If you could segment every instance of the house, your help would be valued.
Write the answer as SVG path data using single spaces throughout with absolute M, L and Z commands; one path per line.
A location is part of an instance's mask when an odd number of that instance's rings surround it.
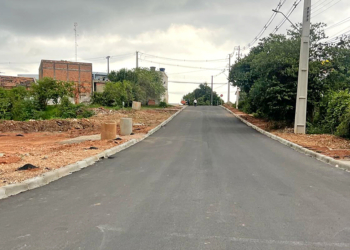
M 23 86 L 27 89 L 29 89 L 31 85 L 31 84 L 36 82 L 36 79 L 31 77 L 22 77 L 10 76 L 6 76 L 0 75 L 0 87 L 4 88 L 5 89 L 11 89 L 19 86 Z
M 103 72 L 94 72 L 92 73 L 93 83 L 93 91 L 96 92 L 100 92 L 100 93 L 104 91 L 105 84 L 109 81 L 108 76 L 108 74 Z
M 89 102 L 93 91 L 92 68 L 92 63 L 73 62 L 67 61 L 45 60 L 41 60 L 39 71 L 39 80 L 45 77 L 49 77 L 57 80 L 70 82 L 74 82 L 76 86 L 75 97 L 75 103 L 85 102 Z

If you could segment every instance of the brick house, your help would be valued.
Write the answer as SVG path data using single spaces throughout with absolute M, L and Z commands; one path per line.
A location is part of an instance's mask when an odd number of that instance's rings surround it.
M 65 61 L 45 60 L 41 60 L 39 71 L 39 80 L 45 77 L 49 77 L 57 80 L 70 82 L 74 82 L 76 86 L 75 97 L 75 103 L 84 102 L 89 102 L 93 91 L 92 68 L 92 63 L 86 63 Z
M 25 89 L 29 89 L 32 83 L 36 82 L 36 79 L 34 78 L 28 77 L 24 77 L 6 76 L 0 75 L 0 87 L 4 88 L 5 89 L 11 89 L 19 86 L 23 86 L 27 88 Z

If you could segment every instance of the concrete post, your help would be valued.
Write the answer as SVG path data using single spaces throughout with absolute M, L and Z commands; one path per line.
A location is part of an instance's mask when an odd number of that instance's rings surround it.
M 296 109 L 295 116 L 294 133 L 305 134 L 306 132 L 307 95 L 308 89 L 308 83 L 309 61 L 310 34 L 311 5 L 311 0 L 304 0 L 304 8 L 303 21 L 301 43 L 300 56 L 297 94 Z
M 121 136 L 130 135 L 132 132 L 132 118 L 121 118 L 120 123 L 120 134 Z
M 103 123 L 101 127 L 101 140 L 112 140 L 116 138 L 117 131 L 116 122 L 112 121 L 108 121 L 110 122 Z
M 132 104 L 132 109 L 137 110 L 141 110 L 141 102 L 139 102 L 133 101 Z
M 240 90 L 237 86 L 236 99 L 236 109 L 238 109 L 239 105 L 240 91 Z

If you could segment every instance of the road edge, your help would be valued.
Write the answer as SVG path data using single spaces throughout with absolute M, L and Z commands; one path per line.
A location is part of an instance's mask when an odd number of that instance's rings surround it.
M 277 141 L 293 149 L 298 152 L 302 153 L 306 155 L 314 158 L 320 161 L 330 165 L 337 168 L 341 169 L 345 171 L 350 172 L 350 163 L 343 162 L 313 151 L 294 143 L 275 135 L 264 130 L 256 126 L 242 118 L 227 108 L 223 106 L 220 106 L 233 115 L 248 126 L 265 135 L 272 139 Z
M 147 138 L 156 132 L 163 127 L 187 107 L 188 106 L 184 106 L 178 111 L 160 124 L 151 130 L 145 135 L 141 138 L 137 139 L 133 139 L 115 147 L 106 150 L 100 153 L 77 162 L 54 170 L 33 178 L 25 180 L 25 181 L 0 187 L 0 200 L 16 195 L 20 193 L 44 186 L 52 182 L 88 167 L 93 165 L 102 159 L 107 158 L 140 142 Z

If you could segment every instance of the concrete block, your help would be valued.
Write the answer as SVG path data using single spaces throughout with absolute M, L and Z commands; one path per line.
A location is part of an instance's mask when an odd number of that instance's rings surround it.
M 120 121 L 120 134 L 121 136 L 130 135 L 132 132 L 132 126 L 133 128 L 132 122 L 132 118 L 121 118 Z
M 22 183 L 26 183 L 28 186 L 28 190 L 29 190 L 40 187 L 44 185 L 45 185 L 45 183 L 42 177 L 43 176 L 37 176 L 39 177 L 35 177 L 27 180 Z
M 28 190 L 28 186 L 27 184 L 22 182 L 22 183 L 8 185 L 4 187 L 6 196 L 10 196 L 15 195 Z
M 71 172 L 69 168 L 68 169 L 66 165 L 65 167 L 60 168 L 56 170 L 60 178 L 71 174 Z
M 83 160 L 84 161 L 79 161 L 75 163 L 80 167 L 80 169 L 86 168 L 88 166 L 87 162 Z
M 81 168 L 79 164 L 75 163 L 73 164 L 71 164 L 64 167 L 65 169 L 66 167 L 68 171 L 72 173 L 80 170 Z
M 141 110 L 141 102 L 139 102 L 133 101 L 132 105 L 132 109 L 137 110 Z
M 54 171 L 49 172 L 45 173 L 42 175 L 43 181 L 43 182 L 47 184 L 60 178 L 59 175 L 59 173 Z
M 5 192 L 5 188 L 3 187 L 1 187 L 0 190 L 0 199 L 8 198 L 7 197 L 7 196 Z
M 88 165 L 93 165 L 97 160 L 98 162 L 98 157 L 97 156 L 93 156 L 85 159 L 84 160 L 87 164 Z
M 111 121 L 104 123 L 101 126 L 101 140 L 112 140 L 116 138 L 117 132 L 117 127 L 115 122 Z

